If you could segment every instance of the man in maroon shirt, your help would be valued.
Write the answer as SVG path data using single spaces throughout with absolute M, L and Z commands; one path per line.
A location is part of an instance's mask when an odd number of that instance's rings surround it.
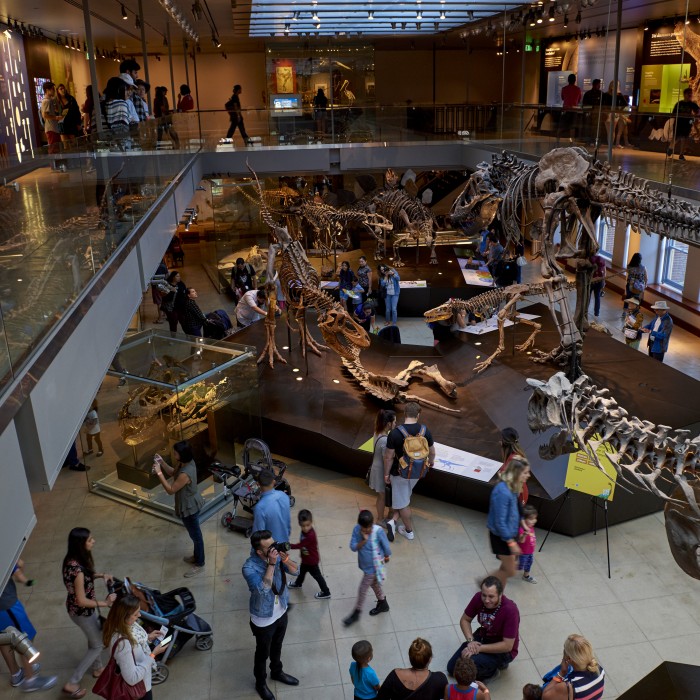
M 487 576 L 482 582 L 480 591 L 475 594 L 467 606 L 460 620 L 460 626 L 466 640 L 447 663 L 447 672 L 453 675 L 456 662 L 460 657 L 470 657 L 477 667 L 477 680 L 484 681 L 492 679 L 499 674 L 499 670 L 507 667 L 518 654 L 519 638 L 519 611 L 515 603 L 504 595 L 502 582 L 496 576 Z M 475 617 L 480 625 L 475 633 L 472 632 L 472 622 Z
M 563 106 L 563 110 L 561 115 L 557 137 L 557 141 L 561 132 L 568 133 L 570 140 L 575 132 L 575 128 L 574 123 L 576 118 L 577 110 L 581 102 L 582 96 L 582 91 L 576 84 L 576 75 L 571 73 L 568 77 L 568 84 L 562 88 L 561 95 Z

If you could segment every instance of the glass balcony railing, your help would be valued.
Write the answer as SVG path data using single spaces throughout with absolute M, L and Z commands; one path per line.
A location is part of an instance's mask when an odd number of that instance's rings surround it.
M 410 104 L 398 106 L 360 105 L 330 107 L 322 115 L 308 107 L 291 116 L 262 110 L 243 110 L 244 126 L 253 146 L 245 145 L 238 128 L 230 141 L 226 137 L 232 122 L 227 111 L 204 111 L 175 114 L 161 121 L 151 120 L 126 138 L 95 136 L 63 144 L 56 154 L 43 149 L 17 157 L 4 157 L 0 165 L 0 202 L 3 225 L 0 235 L 0 390 L 21 368 L 41 340 L 59 320 L 121 242 L 152 207 L 168 185 L 197 152 L 266 147 L 293 147 L 338 144 L 462 141 L 539 156 L 558 145 L 578 144 L 606 159 L 609 140 L 624 147 L 613 151 L 613 161 L 624 158 L 623 167 L 648 179 L 696 189 L 696 167 L 692 159 L 682 163 L 665 155 L 673 140 L 673 115 L 618 111 L 612 116 L 608 108 L 570 112 L 540 105 L 492 104 L 426 105 Z

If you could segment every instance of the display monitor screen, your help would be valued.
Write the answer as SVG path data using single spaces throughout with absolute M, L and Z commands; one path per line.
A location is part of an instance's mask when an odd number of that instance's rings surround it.
M 273 94 L 270 98 L 271 111 L 273 116 L 302 116 L 302 100 L 300 94 Z

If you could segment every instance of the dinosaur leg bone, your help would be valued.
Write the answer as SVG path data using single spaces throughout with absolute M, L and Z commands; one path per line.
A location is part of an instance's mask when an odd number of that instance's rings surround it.
M 505 348 L 505 321 L 510 317 L 514 310 L 517 302 L 521 297 L 520 293 L 515 295 L 509 299 L 502 309 L 498 313 L 497 318 L 499 337 L 498 345 L 495 351 L 485 360 L 475 365 L 474 372 L 479 373 L 487 369 L 498 356 L 502 353 Z

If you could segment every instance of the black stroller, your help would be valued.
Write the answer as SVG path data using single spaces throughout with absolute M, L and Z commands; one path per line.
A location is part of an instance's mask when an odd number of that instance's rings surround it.
M 190 590 L 183 587 L 164 593 L 126 578 L 122 581 L 115 580 L 114 590 L 119 597 L 130 593 L 141 601 L 141 618 L 144 628 L 149 633 L 165 626 L 168 628 L 167 635 L 171 635 L 172 639 L 166 650 L 157 660 L 157 665 L 152 674 L 152 684 L 159 684 L 167 680 L 169 673 L 168 662 L 177 655 L 191 637 L 195 637 L 195 648 L 202 651 L 211 649 L 214 641 L 212 628 L 207 622 L 195 614 L 196 602 Z
M 256 478 L 263 469 L 271 471 L 275 478 L 275 488 L 289 495 L 291 507 L 295 505 L 295 499 L 291 494 L 290 484 L 284 476 L 287 467 L 284 462 L 272 458 L 267 444 L 260 439 L 252 438 L 245 441 L 243 454 L 244 470 L 242 475 L 239 466 L 227 466 L 215 461 L 209 468 L 216 479 L 223 483 L 225 498 L 233 497 L 233 506 L 231 511 L 227 511 L 222 514 L 221 523 L 230 530 L 240 532 L 249 538 L 252 533 L 252 519 L 237 515 L 239 503 L 246 512 L 251 513 L 260 499 L 260 487 Z

